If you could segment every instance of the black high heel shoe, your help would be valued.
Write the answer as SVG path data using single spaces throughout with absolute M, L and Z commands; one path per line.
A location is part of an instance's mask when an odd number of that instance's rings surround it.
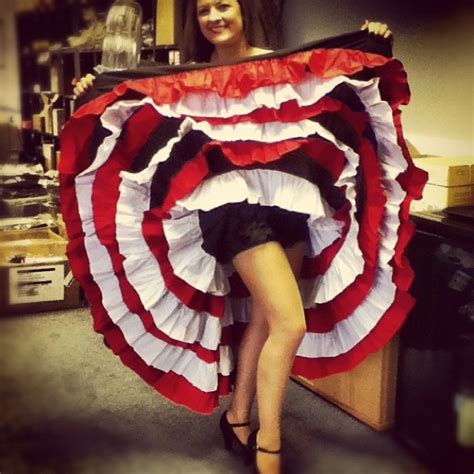
M 281 448 L 277 450 L 268 450 L 257 445 L 257 435 L 258 429 L 255 429 L 250 435 L 248 439 L 248 450 L 250 454 L 252 463 L 253 461 L 254 473 L 259 474 L 257 463 L 257 451 L 263 452 L 269 454 L 281 454 Z
M 239 423 L 229 423 L 227 419 L 227 410 L 221 416 L 219 425 L 223 436 L 225 449 L 230 451 L 233 450 L 233 443 L 236 442 L 239 453 L 245 463 L 246 464 L 250 464 L 252 460 L 251 453 L 248 448 L 248 445 L 242 443 L 236 435 L 232 428 L 237 427 L 242 427 L 249 426 L 251 422 Z

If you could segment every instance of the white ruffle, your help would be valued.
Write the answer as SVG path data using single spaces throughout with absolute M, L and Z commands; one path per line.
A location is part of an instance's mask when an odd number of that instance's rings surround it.
M 384 314 L 393 303 L 395 298 L 396 288 L 391 279 L 391 271 L 387 269 L 378 268 L 374 284 L 366 298 L 364 300 L 349 317 L 337 323 L 331 331 L 327 333 L 306 333 L 297 351 L 298 356 L 309 358 L 330 357 L 334 357 L 345 353 L 352 349 L 368 335 L 376 326 Z
M 398 232 L 400 225 L 400 218 L 399 213 L 401 204 L 405 199 L 407 195 L 397 180 L 398 176 L 407 169 L 408 164 L 398 143 L 397 132 L 393 119 L 393 111 L 389 104 L 382 100 L 378 86 L 379 80 L 377 79 L 374 85 L 365 87 L 360 90 L 359 96 L 369 115 L 377 143 L 377 156 L 382 172 L 381 184 L 384 190 L 387 200 L 380 230 L 380 250 L 378 256 L 380 266 L 387 267 L 394 256 L 396 246 L 398 239 Z
M 206 313 L 198 313 L 187 307 L 167 289 L 161 273 L 160 267 L 145 240 L 142 230 L 142 223 L 144 214 L 148 209 L 144 204 L 148 201 L 143 199 L 143 207 L 138 207 L 137 200 L 130 199 L 137 184 L 122 180 L 120 187 L 120 196 L 117 209 L 116 224 L 117 240 L 119 244 L 120 253 L 124 258 L 123 265 L 127 279 L 138 294 L 143 305 L 152 315 L 156 325 L 164 332 L 173 339 L 189 343 L 199 342 L 205 348 L 215 350 L 219 344 L 221 332 L 222 319 Z M 137 217 L 130 220 L 131 214 Z
M 209 364 L 203 361 L 192 351 L 170 345 L 156 338 L 147 332 L 138 315 L 130 312 L 120 297 L 121 292 L 118 280 L 114 274 L 110 257 L 105 247 L 101 245 L 93 228 L 91 194 L 92 196 L 92 185 L 82 185 L 77 190 L 77 194 L 79 209 L 83 224 L 83 229 L 85 234 L 84 243 L 91 273 L 102 294 L 102 304 L 112 320 L 121 330 L 127 342 L 144 362 L 153 367 L 166 372 L 171 371 L 184 377 L 201 390 L 205 392 L 214 392 L 217 387 L 217 374 L 229 375 L 231 370 L 231 361 L 225 357 L 231 352 L 223 350 L 221 362 Z M 80 181 L 81 177 L 77 177 L 75 181 Z
M 333 211 L 320 195 L 319 189 L 307 180 L 278 171 L 265 169 L 247 170 L 241 169 L 219 175 L 206 180 L 185 198 L 178 201 L 175 207 L 170 210 L 171 219 L 163 221 L 164 229 L 169 248 L 168 256 L 174 272 L 189 284 L 202 291 L 220 295 L 228 294 L 230 286 L 226 281 L 223 285 L 221 278 L 226 276 L 226 271 L 213 257 L 203 250 L 202 245 L 203 239 L 200 231 L 198 211 L 203 210 L 209 211 L 227 203 L 244 201 L 265 206 L 275 206 L 293 212 L 309 214 L 308 225 L 312 243 L 316 246 L 311 251 L 312 256 L 318 254 L 339 237 L 343 223 L 332 219 Z M 211 274 L 205 273 L 208 269 L 216 271 Z
M 354 219 L 353 211 L 351 214 L 352 223 L 339 251 L 333 259 L 327 271 L 322 275 L 312 279 L 299 279 L 298 283 L 304 308 L 309 308 L 313 307 L 317 304 L 325 303 L 332 300 L 346 288 L 353 283 L 357 276 L 363 272 L 364 264 L 362 253 L 357 244 L 357 236 L 358 226 Z
M 312 135 L 317 134 L 325 130 L 319 123 L 309 120 L 303 120 L 296 122 L 283 123 L 277 121 L 265 123 L 240 122 L 235 124 L 216 125 L 202 121 L 193 123 L 192 127 L 194 130 L 201 131 L 212 139 L 224 142 L 229 141 L 234 141 L 238 136 L 241 141 L 250 140 L 265 143 L 273 143 L 296 138 L 306 138 Z

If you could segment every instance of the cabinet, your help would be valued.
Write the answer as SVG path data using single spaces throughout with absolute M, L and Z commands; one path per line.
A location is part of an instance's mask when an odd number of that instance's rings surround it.
M 474 221 L 455 219 L 441 211 L 417 213 L 413 215 L 418 230 L 409 248 L 408 254 L 416 275 L 412 291 L 417 300 L 416 304 L 401 332 L 400 345 L 399 374 L 397 388 L 395 435 L 403 442 L 432 465 L 435 472 L 459 474 L 472 473 L 474 468 L 474 447 L 472 410 L 460 410 L 461 399 L 468 400 L 471 407 L 474 393 Z M 466 426 L 465 438 L 461 443 L 461 426 Z

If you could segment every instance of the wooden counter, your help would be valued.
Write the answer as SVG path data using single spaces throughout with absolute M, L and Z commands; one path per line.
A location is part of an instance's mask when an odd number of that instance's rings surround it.
M 369 356 L 366 360 L 350 371 L 311 381 L 301 377 L 292 378 L 324 398 L 333 403 L 366 424 L 379 431 L 387 430 L 393 426 L 394 418 L 397 372 L 398 350 L 399 341 L 397 337 L 376 353 Z

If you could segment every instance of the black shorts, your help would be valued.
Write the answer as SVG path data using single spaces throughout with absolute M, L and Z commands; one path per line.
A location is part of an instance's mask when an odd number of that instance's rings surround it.
M 209 254 L 213 256 L 221 263 L 230 263 L 238 253 L 261 244 L 272 241 L 278 242 L 285 248 L 291 247 L 298 242 L 309 240 L 309 233 L 307 223 L 308 215 L 289 211 L 275 206 L 262 206 L 258 204 L 250 204 L 245 200 L 244 202 L 226 204 L 210 211 L 199 211 L 200 225 L 203 237 L 203 249 Z

